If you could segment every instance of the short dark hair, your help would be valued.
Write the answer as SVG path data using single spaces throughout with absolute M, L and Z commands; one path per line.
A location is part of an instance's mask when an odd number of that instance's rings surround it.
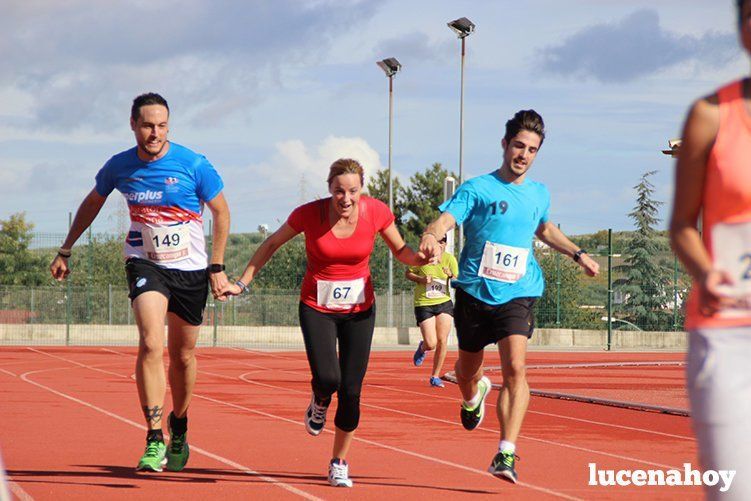
M 513 138 L 522 130 L 533 132 L 540 136 L 540 147 L 545 139 L 544 121 L 541 116 L 535 111 L 531 109 L 529 110 L 521 110 L 516 113 L 513 118 L 506 122 L 506 131 L 504 137 L 507 144 Z
M 140 108 L 149 105 L 160 105 L 165 107 L 169 114 L 169 107 L 167 101 L 160 95 L 156 93 L 145 93 L 136 97 L 133 101 L 131 112 L 131 118 L 135 121 L 140 117 Z

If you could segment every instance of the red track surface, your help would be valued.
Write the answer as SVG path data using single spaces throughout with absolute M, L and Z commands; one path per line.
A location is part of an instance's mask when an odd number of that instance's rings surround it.
M 354 490 L 329 488 L 324 475 L 331 452 L 333 413 L 325 433 L 316 438 L 306 434 L 301 419 L 310 397 L 309 372 L 302 352 L 263 352 L 227 349 L 199 350 L 199 379 L 190 413 L 191 460 L 181 473 L 135 474 L 133 468 L 143 450 L 144 432 L 133 379 L 134 348 L 0 347 L 0 443 L 14 496 L 38 499 L 234 499 L 265 498 L 450 499 L 512 495 L 516 499 L 550 499 L 702 498 L 699 487 L 605 487 L 588 485 L 588 462 L 602 469 L 683 469 L 684 462 L 699 468 L 688 418 L 533 397 L 518 445 L 520 485 L 499 481 L 485 472 L 498 443 L 498 425 L 493 409 L 496 392 L 490 398 L 483 426 L 471 433 L 464 430 L 458 420 L 458 389 L 453 385 L 434 390 L 427 385 L 428 369 L 411 367 L 411 352 L 374 352 L 363 392 L 361 424 L 349 458 Z M 535 353 L 529 355 L 529 364 L 597 361 L 676 360 L 681 357 L 662 354 Z M 642 368 L 628 368 L 631 374 L 645 386 Z M 577 371 L 583 386 L 594 381 Z M 544 384 L 553 384 L 552 372 L 545 372 Z M 488 365 L 497 365 L 497 355 L 489 354 Z M 567 384 L 572 384 L 570 371 L 561 373 Z M 445 368 L 451 368 L 455 354 L 450 353 Z

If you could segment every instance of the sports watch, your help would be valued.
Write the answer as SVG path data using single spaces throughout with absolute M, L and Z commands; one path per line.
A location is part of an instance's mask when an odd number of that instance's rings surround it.
M 582 254 L 587 254 L 587 251 L 583 249 L 579 249 L 579 250 L 575 252 L 573 256 L 573 260 L 576 262 L 579 262 L 580 258 L 581 258 Z
M 209 273 L 219 273 L 225 271 L 225 265 L 223 264 L 218 264 L 214 263 L 209 265 L 208 269 Z

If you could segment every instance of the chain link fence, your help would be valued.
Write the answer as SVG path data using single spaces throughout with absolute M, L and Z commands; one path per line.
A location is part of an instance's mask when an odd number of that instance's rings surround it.
M 121 236 L 87 232 L 79 241 L 70 260 L 71 274 L 63 284 L 52 281 L 47 268 L 65 234 L 34 233 L 23 256 L 24 268 L 3 278 L 5 285 L 0 285 L 0 344 L 137 344 L 137 335 L 132 327 L 134 321 L 125 284 Z M 555 329 L 658 331 L 681 331 L 683 322 L 683 307 L 690 281 L 669 249 L 649 257 L 655 271 L 640 283 L 632 278 L 639 275 L 629 271 L 630 256 L 611 244 L 594 249 L 590 254 L 601 266 L 599 277 L 585 277 L 580 268 L 569 259 L 546 248 L 535 249 L 546 279 L 546 289 L 535 310 L 537 327 Z M 200 342 L 207 345 L 259 344 L 283 346 L 299 342 L 298 317 L 299 288 L 305 269 L 304 241 L 299 236 L 272 259 L 253 284 L 251 294 L 220 303 L 209 297 Z M 371 261 L 374 283 L 377 293 L 377 329 L 407 329 L 415 327 L 412 300 L 412 283 L 404 279 L 404 267 L 397 264 L 394 275 L 394 294 L 390 302 L 386 294 L 386 267 L 388 251 L 379 238 Z M 229 276 L 237 276 L 264 237 L 260 234 L 230 235 L 225 259 Z

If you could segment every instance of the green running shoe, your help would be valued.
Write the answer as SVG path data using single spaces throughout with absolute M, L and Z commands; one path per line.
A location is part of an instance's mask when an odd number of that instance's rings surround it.
M 145 453 L 141 458 L 136 468 L 136 471 L 146 471 L 163 472 L 163 467 L 167 461 L 165 457 L 166 447 L 164 443 L 160 441 L 149 441 L 146 446 Z
M 515 468 L 515 461 L 520 458 L 511 452 L 498 452 L 493 459 L 489 468 L 488 471 L 496 477 L 515 483 L 517 482 L 518 477 Z
M 166 466 L 168 470 L 177 472 L 182 470 L 185 466 L 189 458 L 189 446 L 187 442 L 187 432 L 180 435 L 176 435 L 171 432 L 170 442 L 166 454 L 167 462 Z
M 479 404 L 475 407 L 468 410 L 462 402 L 460 414 L 462 424 L 464 428 L 470 431 L 478 427 L 481 423 L 484 417 L 484 407 L 485 401 L 492 387 L 492 383 L 487 377 L 483 376 L 477 384 L 478 392 L 482 395 Z

